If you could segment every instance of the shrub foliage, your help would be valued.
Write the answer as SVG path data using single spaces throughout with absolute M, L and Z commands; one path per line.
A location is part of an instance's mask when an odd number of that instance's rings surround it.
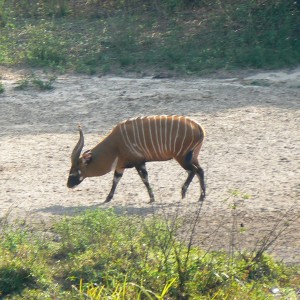
M 140 217 L 118 216 L 111 210 L 95 210 L 85 212 L 77 216 L 64 219 L 54 224 L 51 232 L 45 233 L 30 229 L 25 225 L 6 226 L 2 231 L 2 238 L 0 244 L 0 296 L 11 299 L 167 299 L 271 299 L 271 287 L 278 287 L 283 295 L 295 295 L 293 288 L 297 281 L 297 272 L 292 268 L 276 262 L 265 253 L 257 259 L 253 259 L 256 254 L 238 253 L 230 256 L 223 252 L 207 252 L 195 247 L 188 247 L 176 238 L 177 221 L 170 223 L 154 217 L 144 220 Z
M 161 1 L 136 0 L 132 1 L 107 1 L 29 0 L 15 1 L 1 0 L 0 5 L 0 63 L 9 65 L 24 64 L 36 67 L 48 67 L 87 73 L 132 71 L 139 72 L 146 70 L 168 70 L 185 74 L 201 73 L 222 68 L 276 68 L 298 64 L 300 60 L 300 30 L 298 25 L 300 21 L 300 10 L 299 1 L 289 0 L 261 1 L 262 0 L 240 1 L 225 0 L 220 1 L 173 0 Z

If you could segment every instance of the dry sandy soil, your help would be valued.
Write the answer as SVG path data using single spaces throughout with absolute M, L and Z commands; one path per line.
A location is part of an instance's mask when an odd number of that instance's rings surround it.
M 102 204 L 110 189 L 113 174 L 86 180 L 75 190 L 67 190 L 66 183 L 70 165 L 70 154 L 78 138 L 77 123 L 81 122 L 85 135 L 85 149 L 92 147 L 118 122 L 133 116 L 157 114 L 183 114 L 191 117 L 206 127 L 207 137 L 200 153 L 200 161 L 205 171 L 208 193 L 192 236 L 194 242 L 208 249 L 245 249 L 254 250 L 262 247 L 264 242 L 278 238 L 269 249 L 276 257 L 287 262 L 300 263 L 300 68 L 275 72 L 223 74 L 209 78 L 170 78 L 154 79 L 150 77 L 134 78 L 58 75 L 52 91 L 42 91 L 32 88 L 20 91 L 15 89 L 16 84 L 27 73 L 1 68 L 0 79 L 6 91 L 0 95 L 0 150 L 0 218 L 26 218 L 28 222 L 37 223 L 59 216 L 68 215 L 87 209 L 114 207 L 118 213 L 140 214 L 144 216 L 161 215 L 167 218 L 179 218 L 184 222 L 183 235 L 187 240 L 191 238 L 192 226 L 199 211 L 199 183 L 195 177 L 184 200 L 180 199 L 181 186 L 186 177 L 185 171 L 174 161 L 148 164 L 149 178 L 156 197 L 156 203 L 149 205 L 147 191 L 133 168 L 126 171 L 111 203 Z M 42 78 L 46 75 L 35 73 Z

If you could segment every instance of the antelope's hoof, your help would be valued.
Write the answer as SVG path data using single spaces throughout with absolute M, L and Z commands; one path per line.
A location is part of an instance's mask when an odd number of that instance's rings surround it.
M 181 193 L 182 199 L 184 199 L 186 195 L 186 188 L 183 187 Z
M 112 197 L 108 196 L 104 202 L 105 203 L 107 203 L 111 201 L 112 199 Z
M 201 193 L 201 195 L 199 199 L 200 202 L 204 201 L 205 197 L 205 193 Z
M 154 198 L 150 198 L 149 204 L 156 202 L 155 201 L 155 199 Z

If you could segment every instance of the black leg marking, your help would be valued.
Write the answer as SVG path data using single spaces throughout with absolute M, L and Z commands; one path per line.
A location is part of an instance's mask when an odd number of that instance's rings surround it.
M 148 179 L 148 172 L 147 172 L 145 164 L 143 164 L 139 166 L 136 166 L 136 169 L 141 178 L 147 189 L 150 199 L 150 203 L 155 202 L 154 195 L 150 186 Z
M 184 199 L 186 194 L 186 192 L 189 186 L 195 175 L 195 172 L 191 170 L 188 170 L 189 175 L 188 176 L 185 182 L 182 187 L 182 199 Z
M 182 199 L 185 197 L 187 189 L 196 174 L 199 179 L 200 185 L 200 191 L 201 195 L 200 196 L 199 201 L 203 201 L 205 197 L 206 190 L 204 178 L 204 172 L 202 168 L 198 165 L 196 164 L 192 164 L 189 166 L 184 168 L 189 172 L 189 174 L 185 182 L 182 187 Z
M 123 173 L 119 173 L 116 171 L 115 170 L 114 175 L 112 187 L 109 194 L 106 199 L 105 202 L 110 202 L 113 197 L 114 194 L 118 183 L 123 175 Z
M 186 163 L 190 163 L 192 159 L 193 155 L 193 150 L 192 150 L 188 152 L 185 157 L 185 161 Z
M 197 175 L 199 179 L 200 183 L 201 190 L 201 194 L 199 200 L 199 201 L 203 201 L 205 199 L 206 193 L 206 189 L 204 177 L 204 173 L 203 169 L 199 166 L 197 168 Z

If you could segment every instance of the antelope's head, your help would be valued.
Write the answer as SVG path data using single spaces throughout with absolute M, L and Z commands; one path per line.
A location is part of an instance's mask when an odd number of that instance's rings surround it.
M 89 150 L 83 153 L 81 157 L 80 156 L 82 150 L 84 145 L 84 138 L 82 130 L 79 125 L 79 133 L 80 135 L 79 140 L 73 150 L 71 156 L 71 167 L 68 178 L 67 185 L 69 188 L 73 188 L 80 184 L 84 179 L 86 177 L 85 175 L 85 171 L 86 167 L 90 162 L 92 159 L 92 154 Z

